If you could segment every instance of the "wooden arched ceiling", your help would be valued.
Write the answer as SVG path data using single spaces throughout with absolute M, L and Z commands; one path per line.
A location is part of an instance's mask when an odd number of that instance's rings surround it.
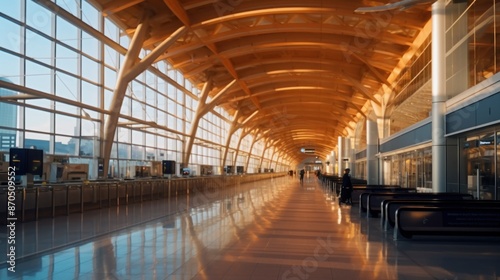
M 299 162 L 310 155 L 300 153 L 300 149 L 305 146 L 315 149 L 316 155 L 325 158 L 336 147 L 338 136 L 347 136 L 347 128 L 352 129 L 357 121 L 364 118 L 369 104 L 381 104 L 376 94 L 383 85 L 390 85 L 388 79 L 402 58 L 411 49 L 416 37 L 430 18 L 430 4 L 419 5 L 410 9 L 363 14 L 353 12 L 360 7 L 384 5 L 388 2 L 354 0 L 348 1 L 324 0 L 99 0 L 93 0 L 94 4 L 107 16 L 126 30 L 129 36 L 133 35 L 136 27 L 145 17 L 149 17 L 150 31 L 143 47 L 151 50 L 181 26 L 187 26 L 189 31 L 161 56 L 157 60 L 166 60 L 200 88 L 208 79 L 212 79 L 214 86 L 212 96 L 232 81 L 237 81 L 219 102 L 232 115 L 239 111 L 241 122 L 259 110 L 244 126 L 256 133 L 263 133 L 267 140 L 274 142 L 291 158 Z

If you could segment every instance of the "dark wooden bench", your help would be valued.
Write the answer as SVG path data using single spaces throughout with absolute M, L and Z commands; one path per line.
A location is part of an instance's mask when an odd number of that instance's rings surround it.
M 362 189 L 367 188 L 367 185 L 365 180 L 357 179 L 351 179 L 351 182 L 353 186 L 353 193 L 354 195 L 354 190 L 358 189 Z M 334 182 L 334 189 L 336 193 L 337 196 L 340 196 L 340 194 L 342 186 L 343 181 L 342 178 L 338 178 L 340 179 Z M 356 196 L 352 196 L 353 199 Z
M 381 214 L 381 204 L 384 200 L 389 199 L 422 199 L 461 200 L 465 199 L 472 200 L 473 198 L 472 194 L 450 193 L 372 193 L 367 196 L 367 217 L 377 217 L 380 212 Z
M 381 192 L 416 192 L 416 188 L 402 188 L 401 186 L 397 185 L 359 185 L 353 184 L 352 201 L 354 203 L 359 203 L 360 201 L 360 196 L 362 193 Z
M 434 235 L 457 236 L 491 236 L 500 237 L 500 207 L 482 206 L 481 205 L 468 207 L 460 206 L 402 206 L 396 212 L 395 227 L 393 235 L 395 241 L 402 237 L 407 238 L 411 238 L 416 235 Z
M 367 199 L 369 194 L 374 193 L 386 193 L 390 194 L 399 193 L 415 193 L 417 192 L 416 188 L 403 188 L 399 187 L 391 188 L 382 187 L 380 188 L 368 188 L 364 189 L 364 191 L 360 193 L 358 197 L 359 207 L 359 213 L 363 213 L 367 211 Z
M 438 206 L 446 206 L 475 207 L 479 206 L 482 207 L 487 206 L 491 206 L 500 207 L 500 201 L 484 200 L 443 200 L 439 199 L 423 200 L 395 200 L 389 199 L 382 202 L 381 223 L 382 228 L 386 231 L 394 227 L 395 223 L 396 212 L 400 207 L 409 206 L 423 206 L 427 207 Z

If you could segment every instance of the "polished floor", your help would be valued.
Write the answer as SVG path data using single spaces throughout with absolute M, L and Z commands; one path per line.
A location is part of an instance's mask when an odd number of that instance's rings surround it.
M 418 238 L 410 240 L 393 240 L 391 232 L 382 232 L 378 218 L 368 218 L 360 215 L 356 206 L 339 206 L 335 197 L 331 196 L 315 178 L 306 178 L 302 185 L 296 178 L 283 177 L 246 184 L 211 193 L 196 193 L 167 200 L 158 200 L 65 216 L 16 225 L 16 255 L 15 272 L 8 271 L 7 253 L 0 254 L 0 279 L 175 279 L 254 280 L 387 279 L 445 279 L 450 280 L 473 279 L 500 279 L 500 241 L 496 239 L 466 238 Z M 7 228 L 3 225 L 0 231 L 0 247 L 7 252 Z

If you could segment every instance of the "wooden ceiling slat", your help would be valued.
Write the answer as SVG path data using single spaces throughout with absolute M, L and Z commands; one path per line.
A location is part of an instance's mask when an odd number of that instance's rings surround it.
M 392 88 L 388 79 L 401 62 L 401 58 L 412 49 L 418 34 L 430 20 L 429 4 L 402 11 L 394 11 L 381 14 L 356 14 L 354 10 L 367 4 L 362 0 L 343 1 L 263 0 L 241 1 L 194 0 L 92 0 L 120 26 L 132 31 L 131 37 L 146 8 L 151 14 L 151 31 L 143 46 L 151 51 L 182 25 L 188 26 L 188 32 L 154 61 L 165 60 L 181 72 L 195 85 L 203 85 L 210 76 L 216 88 L 232 83 L 237 84 L 217 98 L 217 102 L 231 114 L 239 113 L 243 119 L 255 113 L 255 117 L 244 126 L 246 130 L 258 133 L 270 143 L 278 143 L 291 159 L 298 160 L 304 157 L 297 150 L 305 143 L 315 143 L 318 137 L 329 139 L 317 144 L 320 155 L 327 155 L 335 147 L 338 135 L 345 136 L 354 131 L 353 124 L 366 117 L 366 109 L 381 103 L 379 91 L 384 87 Z M 272 129 L 268 123 L 278 122 L 280 113 L 293 119 L 285 129 Z M 405 110 L 400 115 L 403 119 Z
M 112 1 L 102 6 L 102 11 L 103 15 L 108 16 L 120 12 L 145 1 L 146 0 L 115 0 L 117 1 Z

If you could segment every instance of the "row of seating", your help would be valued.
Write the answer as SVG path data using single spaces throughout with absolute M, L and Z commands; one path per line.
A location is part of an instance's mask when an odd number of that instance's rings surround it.
M 397 240 L 403 238 L 411 238 L 416 235 L 449 235 L 472 236 L 495 236 L 500 237 L 500 201 L 475 200 L 471 194 L 447 193 L 415 193 L 396 191 L 386 192 L 365 192 L 359 195 L 360 204 L 359 212 L 368 218 L 381 216 L 381 225 L 385 232 L 393 228 L 393 238 Z
M 336 175 L 320 174 L 319 177 L 324 187 L 330 191 L 330 192 L 334 192 L 339 197 L 343 179 L 341 176 Z M 367 185 L 367 181 L 363 179 L 351 178 L 351 184 L 352 182 L 354 188 L 365 188 L 369 185 Z M 355 198 L 355 196 L 352 197 Z

